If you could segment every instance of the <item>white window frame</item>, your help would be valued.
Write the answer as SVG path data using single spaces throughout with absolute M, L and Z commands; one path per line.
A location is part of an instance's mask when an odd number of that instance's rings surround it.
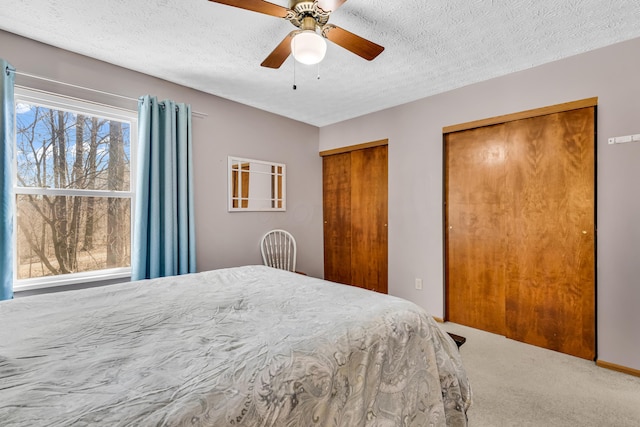
M 15 87 L 14 103 L 23 102 L 74 113 L 85 114 L 130 123 L 130 191 L 85 190 L 81 189 L 60 189 L 25 187 L 18 187 L 17 182 L 17 156 L 14 155 L 14 164 L 13 183 L 14 195 L 25 194 L 34 194 L 56 196 L 70 196 L 122 198 L 127 198 L 131 200 L 131 240 L 134 235 L 134 218 L 136 177 L 137 125 L 138 119 L 136 111 L 119 108 L 53 93 L 21 87 Z M 18 260 L 17 249 L 14 253 L 14 291 L 23 291 L 43 288 L 64 286 L 82 283 L 89 283 L 117 279 L 131 278 L 131 267 L 125 267 L 106 269 L 84 272 L 25 279 L 17 279 Z M 17 221 L 14 221 L 13 240 L 14 248 L 17 248 Z M 17 147 L 17 135 L 14 134 L 14 152 Z M 17 215 L 17 206 L 14 206 L 14 215 Z M 131 249 L 134 243 L 130 241 Z

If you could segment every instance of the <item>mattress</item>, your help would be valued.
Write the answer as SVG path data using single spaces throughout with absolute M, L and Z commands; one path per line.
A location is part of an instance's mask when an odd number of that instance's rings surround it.
M 4 426 L 341 426 L 466 426 L 466 412 L 471 402 L 471 390 L 455 343 L 422 308 L 406 300 L 263 266 L 246 266 L 74 291 L 26 297 L 0 303 L 0 424 Z

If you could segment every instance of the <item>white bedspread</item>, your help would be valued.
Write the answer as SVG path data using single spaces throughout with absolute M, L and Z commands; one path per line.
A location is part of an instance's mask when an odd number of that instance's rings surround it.
M 415 304 L 396 298 L 262 266 L 251 266 L 75 291 L 29 297 L 0 302 L 0 426 L 158 426 L 387 426 L 466 425 L 466 410 L 470 402 L 470 390 L 455 343 Z

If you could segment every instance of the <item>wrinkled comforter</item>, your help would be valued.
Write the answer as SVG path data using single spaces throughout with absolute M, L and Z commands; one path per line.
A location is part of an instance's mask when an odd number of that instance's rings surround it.
M 0 303 L 0 425 L 5 426 L 159 426 L 388 426 L 465 425 L 471 393 L 456 345 L 419 306 L 401 299 L 263 266 L 247 266 L 97 288 L 28 297 Z

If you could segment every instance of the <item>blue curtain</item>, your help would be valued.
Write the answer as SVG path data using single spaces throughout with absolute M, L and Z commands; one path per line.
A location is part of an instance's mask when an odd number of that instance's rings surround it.
M 136 197 L 132 259 L 132 280 L 138 280 L 196 272 L 192 163 L 191 106 L 184 104 L 177 104 L 169 100 L 159 102 L 156 98 L 148 95 L 140 98 L 138 108 L 138 126 L 139 126 Z
M 13 163 L 15 112 L 14 89 L 15 70 L 4 59 L 0 59 L 1 74 L 0 79 L 0 202 L 0 300 L 13 299 L 13 256 L 14 252 L 13 241 L 14 208 L 13 179 Z

